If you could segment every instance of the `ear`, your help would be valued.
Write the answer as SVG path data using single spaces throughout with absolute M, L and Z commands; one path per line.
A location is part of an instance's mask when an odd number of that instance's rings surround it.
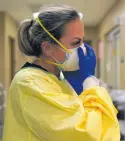
M 53 54 L 52 53 L 51 44 L 46 41 L 45 41 L 41 43 L 41 46 L 43 54 L 49 57 Z

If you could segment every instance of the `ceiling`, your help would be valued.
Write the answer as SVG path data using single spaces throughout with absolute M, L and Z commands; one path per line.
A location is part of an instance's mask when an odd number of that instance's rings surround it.
M 78 0 L 80 1 L 74 0 L 38 0 L 0 0 L 0 11 L 5 11 L 9 13 L 15 20 L 19 22 L 27 18 L 31 18 L 33 12 L 37 12 L 39 9 L 41 5 L 48 4 L 64 4 L 72 6 L 76 8 L 79 12 L 83 13 L 83 18 L 86 26 L 96 26 L 101 21 L 104 16 L 114 5 L 118 0 Z

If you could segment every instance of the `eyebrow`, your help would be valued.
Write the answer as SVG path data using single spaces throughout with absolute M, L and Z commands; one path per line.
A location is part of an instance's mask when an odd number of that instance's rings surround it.
M 82 39 L 78 37 L 75 37 L 71 39 L 75 39 L 82 40 Z M 83 37 L 83 41 L 85 38 L 86 37 Z

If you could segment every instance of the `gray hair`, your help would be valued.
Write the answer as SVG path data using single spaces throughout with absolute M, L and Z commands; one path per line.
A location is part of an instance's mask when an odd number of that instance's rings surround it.
M 56 5 L 52 4 L 54 5 L 46 5 L 40 8 L 39 15 L 38 14 L 39 19 L 46 29 L 58 40 L 62 37 L 65 30 L 65 25 L 69 23 L 71 21 L 80 18 L 80 16 L 78 12 L 73 8 L 69 6 L 63 5 Z M 18 42 L 20 50 L 25 54 L 29 56 L 39 56 L 42 54 L 41 43 L 45 41 L 46 41 L 53 44 L 57 44 L 44 30 L 35 20 L 35 19 L 31 20 L 25 20 L 21 25 L 18 31 Z

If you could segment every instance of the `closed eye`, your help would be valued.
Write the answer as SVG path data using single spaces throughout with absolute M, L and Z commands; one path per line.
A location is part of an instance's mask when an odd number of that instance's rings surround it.
M 81 40 L 84 44 L 86 38 L 85 37 L 82 39 L 78 39 L 78 41 L 72 43 L 73 46 L 79 46 L 81 44 Z
M 80 45 L 81 40 L 77 40 L 79 41 L 72 43 L 72 45 Z

